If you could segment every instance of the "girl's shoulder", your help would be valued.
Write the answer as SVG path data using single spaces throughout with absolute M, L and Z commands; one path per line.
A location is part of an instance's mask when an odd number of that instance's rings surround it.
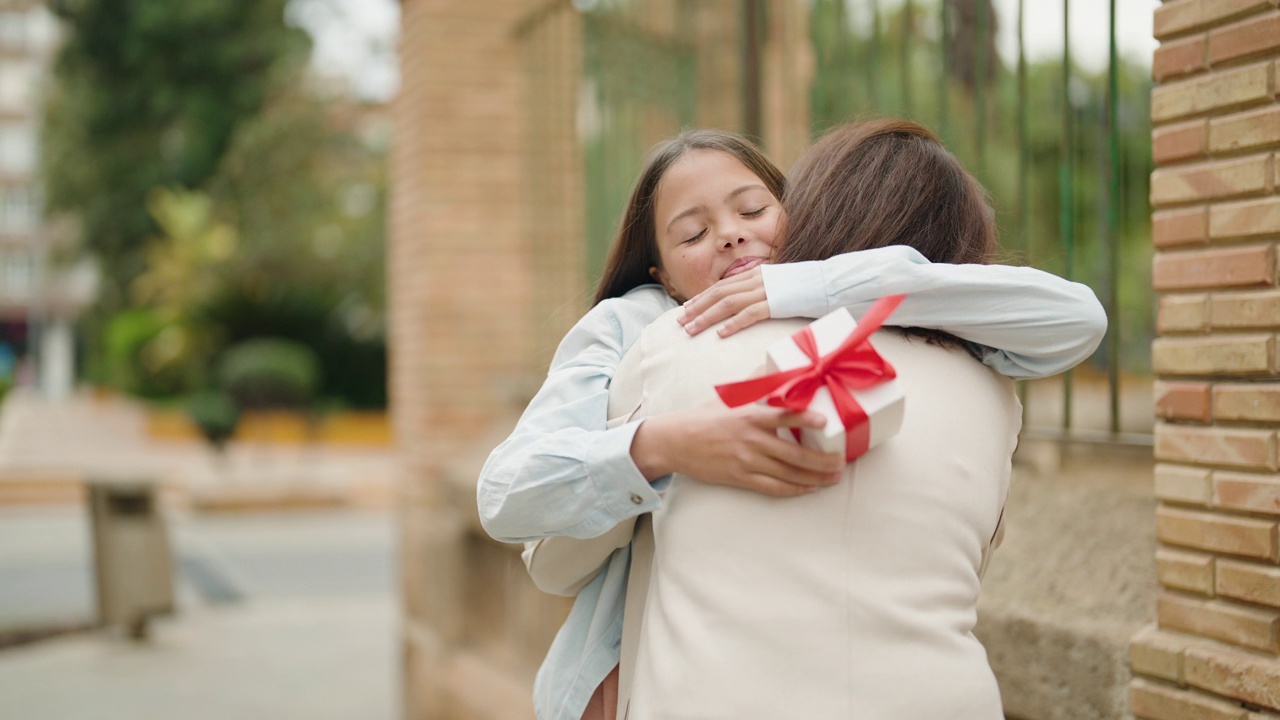
M 659 314 L 676 307 L 678 303 L 669 295 L 661 285 L 655 284 L 648 284 L 636 287 L 619 297 L 609 298 L 601 302 L 597 307 L 607 305 L 616 311 L 634 308 L 642 308 L 648 311 L 655 311 Z
M 677 307 L 677 303 L 658 285 L 643 285 L 619 297 L 605 299 L 593 307 L 578 321 L 561 342 L 552 363 L 553 368 L 580 356 L 601 352 L 620 358 L 633 344 L 647 326 L 669 309 Z
M 607 318 L 617 329 L 620 335 L 637 334 L 662 314 L 677 307 L 678 303 L 666 293 L 661 285 L 640 285 L 620 297 L 608 298 L 600 302 L 588 312 L 588 316 L 596 316 L 601 319 Z

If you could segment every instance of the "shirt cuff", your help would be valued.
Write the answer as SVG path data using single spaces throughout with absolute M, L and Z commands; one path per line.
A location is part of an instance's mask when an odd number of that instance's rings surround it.
M 811 261 L 785 264 L 764 264 L 761 271 L 771 318 L 819 318 L 828 312 L 828 295 L 820 262 Z
M 634 436 L 643 420 L 636 420 L 606 431 L 600 441 L 594 444 L 588 451 L 585 463 L 591 481 L 603 500 L 604 510 L 618 521 L 658 509 L 661 505 L 660 490 L 665 489 L 669 475 L 649 483 L 635 465 L 630 453 Z

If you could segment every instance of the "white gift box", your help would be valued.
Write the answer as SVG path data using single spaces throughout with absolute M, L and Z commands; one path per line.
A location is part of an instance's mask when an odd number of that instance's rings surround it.
M 823 428 L 801 430 L 801 445 L 825 452 L 847 452 L 846 459 L 851 460 L 896 434 L 901 428 L 904 410 L 904 393 L 898 379 L 890 379 L 865 389 L 851 389 L 850 394 L 867 416 L 866 427 L 845 428 L 829 389 L 824 386 L 817 390 L 808 408 L 824 416 L 827 422 Z M 808 326 L 813 335 L 819 356 L 826 356 L 835 351 L 858 326 L 848 309 L 840 308 L 813 322 Z M 766 372 L 771 373 L 813 366 L 813 362 L 791 336 L 773 343 L 767 350 Z M 858 443 L 851 447 L 847 436 L 850 430 L 867 435 L 865 449 Z M 790 429 L 779 430 L 780 437 L 796 440 Z

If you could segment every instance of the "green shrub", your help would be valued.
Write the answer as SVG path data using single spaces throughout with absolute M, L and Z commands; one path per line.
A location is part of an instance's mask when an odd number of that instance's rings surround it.
M 185 408 L 188 416 L 196 425 L 207 440 L 218 450 L 222 450 L 228 440 L 233 436 L 241 415 L 235 402 L 227 393 L 216 391 L 203 391 L 188 398 Z
M 273 338 L 258 338 L 239 343 L 226 350 L 218 364 L 217 377 L 222 388 L 242 409 L 299 409 L 309 405 L 319 383 L 319 362 L 315 353 L 304 344 Z

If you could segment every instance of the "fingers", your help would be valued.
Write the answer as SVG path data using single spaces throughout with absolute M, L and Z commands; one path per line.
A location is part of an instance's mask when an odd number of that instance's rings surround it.
M 826 453 L 778 438 L 778 445 L 771 446 L 771 457 L 791 469 L 793 473 L 815 474 L 825 476 L 839 476 L 847 465 L 842 453 Z
M 750 477 L 742 487 L 769 496 L 782 498 L 789 497 L 794 497 L 811 493 L 819 488 L 815 486 L 798 485 L 780 480 L 776 478 L 763 475 L 755 475 Z
M 755 279 L 759 277 L 759 285 L 764 285 L 758 267 L 750 271 L 716 282 L 709 288 L 697 294 L 685 302 L 686 317 L 693 317 L 699 314 L 728 294 L 737 293 L 743 290 L 738 286 L 750 286 L 756 284 Z
M 756 290 L 748 290 L 725 295 L 695 316 L 686 307 L 684 327 L 687 332 L 694 335 L 727 319 L 736 319 L 745 312 L 748 316 L 743 319 L 743 323 L 738 329 L 749 326 L 762 319 L 768 319 L 769 311 L 763 288 Z
M 721 336 L 727 336 L 770 316 L 762 278 L 757 268 L 746 273 L 723 280 L 686 302 L 679 321 L 692 336 L 726 319 L 731 319 L 733 324 L 727 332 L 722 331 Z
M 826 453 L 777 437 L 776 430 L 784 428 L 808 428 L 817 429 L 825 426 L 826 418 L 819 413 L 808 411 L 797 413 L 787 412 L 775 409 L 766 409 L 756 420 L 760 426 L 773 431 L 774 435 L 765 440 L 761 449 L 771 457 L 787 466 L 794 472 L 803 472 L 827 474 L 840 474 L 845 466 L 845 460 L 842 453 Z
M 720 337 L 728 337 L 763 320 L 769 319 L 771 315 L 767 301 L 762 300 L 747 307 L 724 323 L 717 331 Z M 691 334 L 697 334 L 691 330 Z
M 819 429 L 825 426 L 826 417 L 819 413 L 811 411 L 791 412 L 781 409 L 765 409 L 764 413 L 760 419 L 761 426 L 774 429 L 787 428 L 804 428 Z

